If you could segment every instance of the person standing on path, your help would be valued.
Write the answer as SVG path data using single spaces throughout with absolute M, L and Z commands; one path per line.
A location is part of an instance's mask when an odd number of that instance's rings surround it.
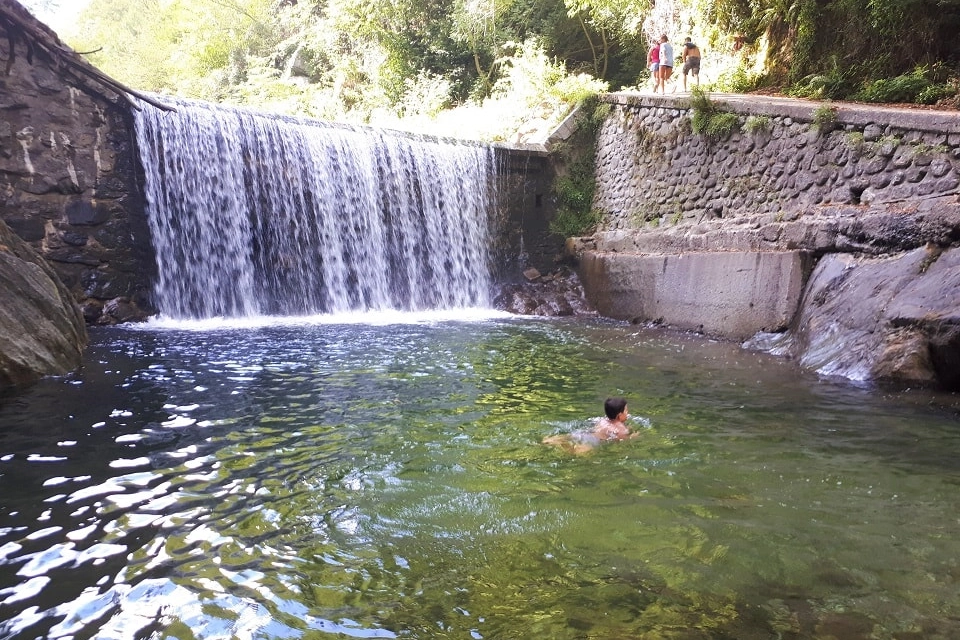
M 683 90 L 687 91 L 687 75 L 692 72 L 693 77 L 697 86 L 699 86 L 699 77 L 701 54 L 699 48 L 692 41 L 692 37 L 687 37 L 683 46 L 682 56 L 683 64 Z
M 651 77 L 653 81 L 653 92 L 656 93 L 659 83 L 659 43 L 654 42 L 651 47 L 648 53 L 648 66 L 651 72 Z
M 665 94 L 666 82 L 672 75 L 674 60 L 673 48 L 666 34 L 660 36 L 659 55 L 659 74 L 661 91 Z

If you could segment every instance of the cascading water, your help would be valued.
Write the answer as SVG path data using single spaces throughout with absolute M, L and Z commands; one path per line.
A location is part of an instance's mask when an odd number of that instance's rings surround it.
M 176 319 L 319 314 L 393 309 L 411 311 L 489 306 L 490 284 L 488 220 L 494 209 L 495 154 L 491 147 L 253 112 L 198 102 L 176 100 L 174 113 L 145 106 L 136 116 L 136 133 L 145 175 L 145 196 L 158 267 L 155 296 L 161 315 Z

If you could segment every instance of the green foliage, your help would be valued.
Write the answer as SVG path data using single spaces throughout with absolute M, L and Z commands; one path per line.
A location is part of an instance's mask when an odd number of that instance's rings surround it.
M 856 131 L 846 133 L 845 139 L 848 146 L 853 149 L 859 149 L 863 147 L 865 143 L 865 138 L 862 132 Z
M 584 33 L 584 39 L 590 51 L 593 75 L 599 78 L 606 78 L 614 51 L 614 41 L 618 40 L 629 47 L 637 41 L 640 34 L 644 16 L 649 13 L 653 5 L 652 0 L 564 0 L 569 16 L 578 20 Z
M 455 39 L 468 45 L 471 52 L 475 70 L 483 90 L 488 91 L 492 86 L 499 60 L 500 43 L 506 42 L 512 35 L 499 27 L 501 18 L 508 12 L 513 0 L 491 0 L 481 3 L 470 0 L 456 0 L 453 4 L 453 10 L 451 16 L 452 29 L 451 34 Z
M 565 175 L 558 177 L 554 184 L 554 193 L 557 205 L 557 213 L 550 223 L 551 232 L 564 237 L 573 237 L 587 234 L 593 231 L 602 219 L 602 213 L 592 207 L 596 184 L 594 160 L 592 154 L 585 154 L 569 166 Z
M 756 73 L 750 70 L 741 64 L 734 68 L 721 73 L 716 80 L 715 87 L 718 91 L 737 93 L 746 93 L 755 90 L 763 85 L 765 78 L 763 74 Z
M 513 103 L 513 111 L 530 110 L 527 116 L 500 112 L 501 131 L 483 131 L 485 139 L 508 139 L 527 121 L 555 121 L 591 93 L 633 83 L 646 72 L 645 60 L 651 37 L 667 31 L 677 43 L 688 32 L 704 48 L 705 87 L 739 93 L 789 81 L 793 95 L 822 100 L 847 98 L 858 92 L 864 100 L 933 102 L 956 96 L 960 69 L 935 61 L 960 60 L 960 0 L 832 0 L 678 0 L 667 4 L 644 0 L 297 0 L 92 0 L 77 21 L 60 34 L 75 50 L 103 49 L 89 58 L 96 66 L 132 87 L 311 116 L 360 122 L 434 118 L 451 108 Z M 716 132 L 725 119 L 699 121 L 697 127 Z M 69 0 L 25 0 L 37 8 Z
M 856 86 L 855 75 L 852 69 L 842 67 L 834 57 L 828 69 L 823 72 L 809 75 L 796 82 L 788 89 L 787 93 L 795 97 L 823 100 L 840 99 L 849 96 Z
M 887 79 L 879 79 L 868 83 L 858 92 L 854 95 L 855 99 L 870 102 L 911 102 L 924 90 L 932 84 L 920 73 L 914 72 Z
M 604 213 L 592 207 L 596 185 L 596 168 L 595 164 L 596 132 L 609 114 L 610 105 L 599 100 L 598 94 L 592 94 L 583 99 L 580 105 L 577 131 L 559 148 L 554 150 L 555 166 L 559 167 L 558 176 L 552 187 L 557 207 L 555 216 L 550 223 L 550 231 L 566 238 L 592 233 L 602 220 Z
M 819 8 L 816 0 L 795 0 L 799 5 L 794 30 L 796 37 L 793 48 L 793 56 L 790 63 L 789 77 L 793 79 L 802 76 L 812 67 L 815 54 L 817 23 L 819 15 Z
M 694 133 L 713 139 L 722 139 L 730 135 L 739 124 L 739 116 L 731 112 L 723 111 L 720 106 L 712 101 L 707 93 L 699 88 L 694 88 L 691 94 L 691 106 L 693 113 L 691 120 L 692 129 Z
M 812 125 L 819 133 L 823 134 L 828 133 L 834 129 L 837 123 L 837 110 L 833 105 L 827 104 L 820 104 L 813 112 L 811 121 Z
M 739 116 L 735 113 L 722 111 L 713 114 L 708 123 L 704 132 L 706 136 L 715 139 L 722 139 L 727 137 L 736 129 L 739 124 Z
M 960 96 L 960 86 L 956 81 L 952 83 L 933 84 L 921 90 L 914 99 L 914 103 L 932 105 L 944 100 Z
M 754 42 L 768 44 L 766 66 L 769 77 L 788 84 L 793 95 L 818 99 L 846 99 L 877 78 L 893 78 L 909 73 L 916 66 L 942 61 L 960 61 L 960 41 L 955 36 L 960 26 L 960 2 L 953 0 L 934 2 L 923 0 L 836 0 L 827 3 L 813 0 L 751 0 L 748 17 L 734 27 Z M 717 0 L 723 4 L 743 5 L 740 0 Z M 955 66 L 951 75 L 957 76 Z M 945 77 L 935 82 L 946 82 Z
M 248 57 L 262 46 L 272 8 L 270 0 L 246 0 L 223 4 L 212 0 L 171 0 L 167 2 L 148 0 L 137 2 L 110 0 L 92 0 L 77 23 L 77 49 L 103 49 L 90 57 L 91 61 L 109 74 L 135 87 L 156 91 L 180 93 L 192 97 L 207 97 L 222 83 L 235 56 Z
M 580 117 L 579 126 L 587 133 L 591 136 L 595 136 L 600 127 L 609 115 L 613 106 L 609 103 L 601 101 L 598 93 L 594 92 L 586 95 L 579 101 L 580 113 Z
M 771 122 L 768 116 L 749 115 L 746 119 L 743 126 L 743 131 L 750 134 L 760 134 L 769 132 L 771 128 Z
M 568 208 L 559 209 L 549 226 L 550 232 L 565 238 L 588 235 L 594 232 L 603 218 L 603 212 L 595 209 L 585 210 L 580 210 Z
M 939 83 L 935 81 L 938 74 L 938 69 L 925 66 L 918 66 L 908 74 L 904 74 L 891 78 L 880 79 L 868 82 L 852 97 L 857 100 L 879 103 L 904 102 L 912 102 L 922 104 L 933 104 L 939 100 L 957 95 L 957 86 L 949 83 Z

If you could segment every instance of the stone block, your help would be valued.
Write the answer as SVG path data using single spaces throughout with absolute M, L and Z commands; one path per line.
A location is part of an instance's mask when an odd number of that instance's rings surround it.
M 602 315 L 632 321 L 660 321 L 675 327 L 743 340 L 759 331 L 776 331 L 786 329 L 797 310 L 810 262 L 806 253 L 797 251 L 775 252 L 744 251 L 661 255 L 585 252 L 580 261 L 580 276 L 589 301 Z
M 109 219 L 109 213 L 104 207 L 96 206 L 91 201 L 80 199 L 76 199 L 71 201 L 66 205 L 65 210 L 66 217 L 69 223 L 75 225 L 96 225 L 101 224 Z
M 27 242 L 38 242 L 44 239 L 45 235 L 45 225 L 43 220 L 38 218 L 25 217 L 21 218 L 9 218 L 5 221 L 9 228 L 22 239 Z

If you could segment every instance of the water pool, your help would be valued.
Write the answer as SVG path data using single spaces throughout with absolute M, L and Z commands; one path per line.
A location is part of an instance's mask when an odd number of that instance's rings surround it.
M 0 400 L 0 638 L 662 638 L 960 638 L 960 420 L 953 395 L 895 393 L 819 379 L 783 360 L 741 350 L 736 345 L 605 321 L 492 319 L 478 322 L 311 323 L 201 331 L 144 327 L 95 330 L 81 373 L 44 381 L 25 394 Z M 577 457 L 539 444 L 544 436 L 585 427 L 611 393 L 627 396 L 638 438 Z

